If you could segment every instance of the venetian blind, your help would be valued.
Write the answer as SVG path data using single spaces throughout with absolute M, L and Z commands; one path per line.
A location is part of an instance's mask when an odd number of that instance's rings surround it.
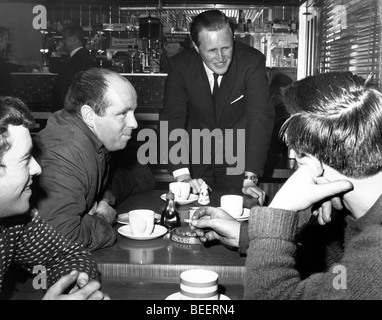
M 378 6 L 378 0 L 320 0 L 320 40 L 319 42 L 320 50 L 319 54 L 320 72 L 346 71 L 350 71 L 365 78 L 373 71 L 376 71 L 372 81 L 379 85 L 380 73 L 379 72 L 380 53 L 381 27 Z

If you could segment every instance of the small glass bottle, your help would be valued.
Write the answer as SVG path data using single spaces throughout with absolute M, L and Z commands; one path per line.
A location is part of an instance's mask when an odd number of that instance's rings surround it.
M 176 208 L 175 201 L 175 197 L 173 192 L 169 191 L 166 195 L 166 204 L 161 214 L 161 224 L 170 230 L 176 227 L 180 227 L 180 220 L 178 212 Z
M 138 48 L 138 45 L 134 45 L 134 51 L 135 51 L 132 58 L 133 59 L 132 64 L 132 73 L 140 73 L 141 71 L 141 67 L 140 52 Z
M 244 29 L 245 21 L 243 13 L 243 10 L 239 10 L 238 28 L 238 31 L 241 32 L 245 31 Z
M 149 56 L 150 73 L 159 73 L 160 71 L 160 60 L 156 52 L 154 51 L 152 51 L 150 57 Z
M 252 21 L 251 19 L 247 19 L 246 30 L 248 32 L 252 32 L 253 30 Z

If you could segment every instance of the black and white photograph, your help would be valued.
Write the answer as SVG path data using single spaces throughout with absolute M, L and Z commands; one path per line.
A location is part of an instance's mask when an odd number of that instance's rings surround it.
M 129 300 L 138 318 L 242 318 L 254 309 L 263 307 L 270 316 L 283 309 L 267 303 L 284 300 L 382 300 L 382 2 L 378 0 L 225 0 L 209 2 L 186 0 L 0 0 L 0 300 Z

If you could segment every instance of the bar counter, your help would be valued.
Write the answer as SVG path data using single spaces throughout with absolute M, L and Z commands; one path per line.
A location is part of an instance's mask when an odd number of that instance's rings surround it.
M 32 108 L 32 111 L 54 111 L 56 107 L 52 105 L 52 97 L 54 82 L 58 74 L 52 73 L 34 72 L 32 73 L 12 73 L 11 77 L 13 92 L 14 95 L 20 98 Z M 167 76 L 165 73 L 152 74 L 148 73 L 121 73 L 121 75 L 127 78 L 133 85 L 137 92 L 139 107 L 146 106 L 162 106 L 164 82 Z

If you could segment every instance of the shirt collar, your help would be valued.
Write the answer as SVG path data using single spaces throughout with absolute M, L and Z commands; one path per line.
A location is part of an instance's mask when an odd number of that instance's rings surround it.
M 211 90 L 211 92 L 213 91 L 214 79 L 213 74 L 215 73 L 210 69 L 209 69 L 207 65 L 206 65 L 203 60 L 203 65 L 207 75 Z M 219 87 L 221 83 L 223 75 L 219 75 L 217 79 Z
M 204 62 L 203 60 L 203 65 L 205 70 L 208 77 L 212 76 L 214 72 L 210 69 L 208 67 Z

